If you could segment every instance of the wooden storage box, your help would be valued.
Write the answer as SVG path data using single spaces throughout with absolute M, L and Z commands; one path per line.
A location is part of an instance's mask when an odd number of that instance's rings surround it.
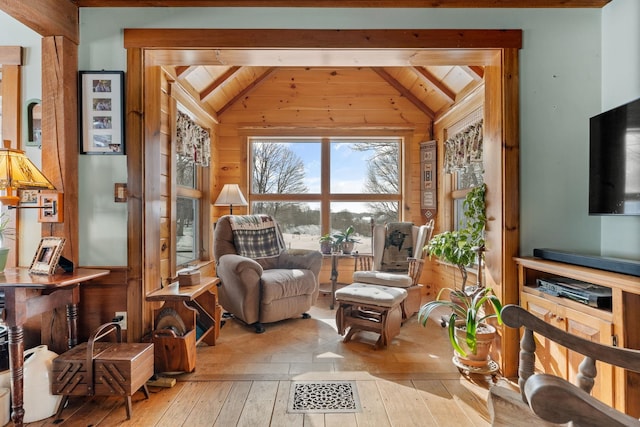
M 62 354 L 53 360 L 52 367 L 53 377 L 52 390 L 53 394 L 75 396 L 84 396 L 93 395 L 93 357 L 87 357 L 88 347 L 87 343 L 82 343 Z M 94 356 L 114 345 L 114 343 L 102 342 L 94 343 Z
M 127 414 L 130 419 L 132 409 L 131 396 L 141 388 L 147 399 L 149 395 L 146 383 L 154 374 L 154 343 L 121 343 L 121 327 L 116 323 L 108 323 L 98 328 L 90 338 L 88 343 L 83 343 L 71 349 L 54 359 L 52 365 L 53 378 L 52 385 L 52 393 L 64 396 L 58 409 L 57 416 L 59 417 L 66 403 L 69 396 L 124 396 Z M 117 342 L 96 342 L 113 331 L 116 332 Z
M 160 329 L 156 330 L 152 333 L 155 354 L 154 363 L 156 372 L 160 373 L 165 372 L 191 372 L 195 370 L 196 354 L 196 329 L 194 328 L 182 336 L 178 336 L 173 330 L 167 329 Z
M 147 380 L 154 375 L 154 345 L 150 343 L 115 343 L 107 348 L 94 358 L 95 394 L 103 396 L 110 395 L 131 396 L 145 384 Z

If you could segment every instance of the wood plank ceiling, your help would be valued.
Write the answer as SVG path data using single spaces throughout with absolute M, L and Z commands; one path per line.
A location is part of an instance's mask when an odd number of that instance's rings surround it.
M 432 119 L 483 83 L 484 68 L 480 66 L 426 66 L 424 67 L 370 67 L 380 79 L 393 87 L 399 95 L 405 98 L 426 115 Z M 225 112 L 236 103 L 248 97 L 250 93 L 273 75 L 276 67 L 232 66 L 183 66 L 164 67 L 195 100 L 199 100 L 211 116 L 223 121 Z M 329 71 L 335 75 L 341 74 L 340 66 Z M 287 69 L 279 66 L 278 71 Z M 295 85 L 296 81 L 289 84 Z

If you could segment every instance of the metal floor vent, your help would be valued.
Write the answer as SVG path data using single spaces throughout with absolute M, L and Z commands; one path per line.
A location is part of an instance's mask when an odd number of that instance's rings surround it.
M 291 388 L 288 410 L 289 413 L 337 413 L 360 412 L 361 408 L 356 385 L 354 381 L 311 381 L 307 382 L 293 382 Z

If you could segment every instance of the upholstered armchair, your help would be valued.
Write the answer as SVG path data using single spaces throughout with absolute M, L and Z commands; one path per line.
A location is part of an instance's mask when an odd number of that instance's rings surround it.
M 420 226 L 407 222 L 390 223 L 383 225 L 377 224 L 373 226 L 372 235 L 372 255 L 357 255 L 353 277 L 353 282 L 397 287 L 407 289 L 408 295 L 402 304 L 403 322 L 418 311 L 421 303 L 421 286 L 419 282 L 424 263 L 424 247 L 432 235 L 434 225 L 432 219 L 428 224 Z
M 220 218 L 215 227 L 214 234 L 214 256 L 218 276 L 221 282 L 218 294 L 222 307 L 233 316 L 254 327 L 257 333 L 265 332 L 263 323 L 270 323 L 299 316 L 310 317 L 306 313 L 317 300 L 319 289 L 319 273 L 323 257 L 318 250 L 286 250 L 280 229 L 274 219 L 266 215 L 228 215 Z

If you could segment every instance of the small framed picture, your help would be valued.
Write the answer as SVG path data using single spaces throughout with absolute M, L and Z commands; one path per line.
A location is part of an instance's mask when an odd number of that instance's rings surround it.
M 58 237 L 44 237 L 41 240 L 32 262 L 29 272 L 33 274 L 50 275 L 54 274 L 66 239 Z
M 124 71 L 79 71 L 80 131 L 80 150 L 82 154 L 110 154 L 121 155 L 125 154 L 124 127 Z

